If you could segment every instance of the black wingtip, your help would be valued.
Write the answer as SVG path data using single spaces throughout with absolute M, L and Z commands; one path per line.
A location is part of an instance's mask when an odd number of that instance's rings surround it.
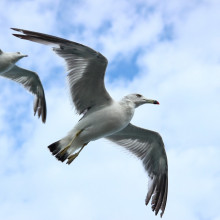
M 16 34 L 12 34 L 12 35 L 21 39 L 24 38 L 22 37 L 26 35 Z
M 14 28 L 9 28 L 16 31 L 20 31 L 22 29 Z
M 47 113 L 47 109 L 45 97 L 44 98 L 43 104 L 44 103 L 43 105 L 42 116 L 41 115 L 43 123 L 46 123 Z
M 14 31 L 18 31 L 16 32 L 24 33 L 25 30 L 17 28 L 10 28 Z M 13 35 L 15 35 L 14 33 Z

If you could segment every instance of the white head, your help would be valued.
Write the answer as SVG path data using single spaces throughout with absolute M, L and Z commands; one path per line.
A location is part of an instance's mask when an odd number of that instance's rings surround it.
M 27 55 L 24 55 L 19 52 L 3 52 L 0 48 L 0 56 L 3 56 L 1 57 L 7 60 L 11 60 L 14 64 L 15 63 L 19 60 L 24 57 L 27 57 Z
M 148 103 L 153 104 L 158 104 L 160 103 L 156 100 L 148 99 L 143 96 L 139 94 L 130 94 L 126 96 L 122 99 L 125 99 L 131 101 L 135 104 L 135 108 L 139 107 L 140 105 Z
M 19 60 L 24 57 L 27 57 L 29 55 L 24 55 L 19 52 L 9 52 L 11 53 L 7 53 L 11 55 L 12 59 L 15 63 Z

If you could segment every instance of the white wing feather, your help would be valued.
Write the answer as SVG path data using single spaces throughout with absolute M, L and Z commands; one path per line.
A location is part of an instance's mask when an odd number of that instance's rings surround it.
M 42 85 L 38 75 L 34 72 L 21 68 L 15 65 L 14 67 L 7 72 L 2 73 L 1 76 L 2 76 L 17 82 L 23 85 L 25 89 L 26 89 L 30 92 L 36 96 L 34 103 L 34 114 L 38 113 L 38 117 L 42 116 L 42 121 L 45 122 L 46 120 L 46 103 L 43 86 Z
M 166 206 L 167 195 L 168 191 L 168 169 L 167 158 L 165 150 L 163 141 L 160 135 L 156 132 L 140 128 L 133 125 L 129 124 L 126 128 L 110 136 L 106 137 L 109 140 L 124 147 L 141 159 L 143 163 L 145 169 L 148 173 L 149 178 L 148 189 L 148 193 L 146 199 L 146 206 L 152 197 L 152 199 L 151 206 L 152 204 L 152 209 L 157 216 L 158 211 L 161 210 L 161 218 L 163 214 Z
M 52 48 L 56 53 L 64 59 L 67 65 L 68 75 L 68 79 L 72 100 L 75 105 L 77 112 L 80 114 L 85 112 L 89 109 L 99 106 L 104 106 L 109 104 L 113 101 L 111 97 L 106 90 L 104 83 L 104 76 L 108 61 L 103 55 L 96 51 L 88 47 L 81 44 L 57 37 L 36 32 L 29 31 L 20 29 L 12 28 L 12 29 L 23 33 L 25 35 L 19 34 L 13 34 L 13 35 L 22 39 L 28 40 L 39 43 L 49 45 L 55 45 L 59 47 Z

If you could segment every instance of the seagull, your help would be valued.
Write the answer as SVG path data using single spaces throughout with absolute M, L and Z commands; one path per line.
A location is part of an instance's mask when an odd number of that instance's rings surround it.
M 34 103 L 34 115 L 38 112 L 38 117 L 42 116 L 42 122 L 44 122 L 45 124 L 46 118 L 46 103 L 43 86 L 42 85 L 38 75 L 34 72 L 18 67 L 15 63 L 24 57 L 27 57 L 27 55 L 24 55 L 19 52 L 4 52 L 0 49 L 0 76 L 10 79 L 23 85 L 25 89 L 32 93 L 36 96 Z
M 52 144 L 48 148 L 57 159 L 63 162 L 67 160 L 67 164 L 71 163 L 88 143 L 103 137 L 117 144 L 122 146 L 129 151 L 137 156 L 143 163 L 143 165 L 149 176 L 148 187 L 148 192 L 145 200 L 146 206 L 151 199 L 151 207 L 156 216 L 161 209 L 161 218 L 165 210 L 168 191 L 168 165 L 167 158 L 163 141 L 159 133 L 138 127 L 130 123 L 136 108 L 146 103 L 155 104 L 159 104 L 157 100 L 148 99 L 139 94 L 130 94 L 124 97 L 118 102 L 113 99 L 106 90 L 104 83 L 104 77 L 108 61 L 102 54 L 88 47 L 78 43 L 57 37 L 45 34 L 16 28 L 11 28 L 23 34 L 12 34 L 19 38 L 47 45 L 53 45 L 53 51 L 66 61 L 68 74 L 67 76 L 71 94 L 72 100 L 75 106 L 77 113 L 82 114 L 83 116 L 67 136 Z

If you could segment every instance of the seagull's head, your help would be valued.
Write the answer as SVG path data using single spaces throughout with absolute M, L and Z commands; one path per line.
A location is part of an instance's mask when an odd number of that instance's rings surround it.
M 22 54 L 19 52 L 3 52 L 1 49 L 0 51 L 0 56 L 4 59 L 8 61 L 6 62 L 9 62 L 14 63 L 14 64 L 22 58 L 25 57 L 29 56 L 27 55 Z
M 25 57 L 29 56 L 27 55 L 22 54 L 19 52 L 3 52 L 0 48 L 0 53 L 1 59 L 5 60 L 5 62 L 14 63 L 14 64 L 22 58 Z
M 125 98 L 131 101 L 135 104 L 135 108 L 139 107 L 140 105 L 148 103 L 153 104 L 158 104 L 160 103 L 156 100 L 148 99 L 143 96 L 139 94 L 132 94 L 125 96 Z
M 15 64 L 18 60 L 19 60 L 24 57 L 27 57 L 28 55 L 21 54 L 20 52 L 12 52 L 7 54 L 9 54 L 10 57 L 11 55 L 11 58 Z

